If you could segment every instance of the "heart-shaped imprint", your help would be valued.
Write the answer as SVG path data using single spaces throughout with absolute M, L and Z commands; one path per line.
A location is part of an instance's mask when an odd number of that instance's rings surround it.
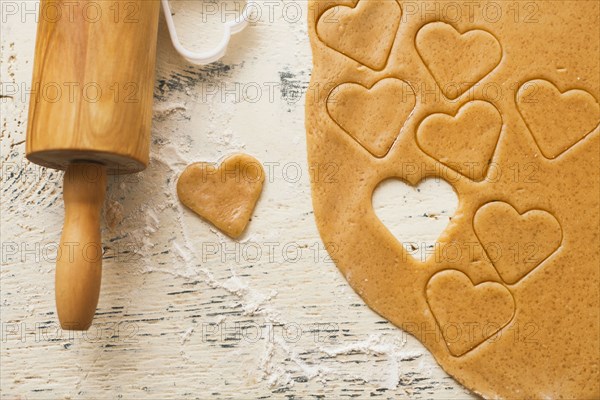
M 421 58 L 446 97 L 450 99 L 455 99 L 486 76 L 499 64 L 502 57 L 502 49 L 497 39 L 491 34 L 483 30 L 471 30 L 461 34 L 449 24 L 441 22 L 433 22 L 422 27 L 418 32 L 416 38 L 416 48 Z
M 416 188 L 398 179 L 388 179 L 380 183 L 376 188 L 373 194 L 372 202 L 375 213 L 388 230 L 401 242 L 408 254 L 422 262 L 426 261 L 427 257 L 433 253 L 433 247 L 447 226 L 458 205 L 458 198 L 452 186 L 440 179 L 431 178 L 421 182 Z
M 343 129 L 367 150 L 376 157 L 384 157 L 388 152 L 415 106 L 416 98 L 412 88 L 407 82 L 393 78 L 387 78 L 375 83 L 370 89 L 355 83 L 345 83 L 335 88 L 330 94 L 327 101 L 327 109 L 332 119 Z
M 177 191 L 180 201 L 199 215 L 210 222 L 230 237 L 235 238 L 241 235 L 248 223 L 257 201 L 261 194 L 264 180 L 264 171 L 260 162 L 251 156 L 244 154 L 235 154 L 224 160 L 218 168 L 212 163 L 199 162 L 189 165 L 177 180 Z
M 389 57 L 400 22 L 402 13 L 400 5 L 394 0 L 359 0 L 354 7 L 338 5 L 327 10 L 322 14 L 317 23 L 317 34 L 324 43 L 331 48 L 374 70 L 380 70 L 384 68 Z
M 491 161 L 496 148 L 502 127 L 502 119 L 498 110 L 490 103 L 483 101 L 472 101 L 462 106 L 455 116 L 441 113 L 430 115 L 419 125 L 417 132 L 417 142 L 422 151 L 452 169 L 474 181 L 480 181 L 485 178 Z
M 517 94 L 517 106 L 543 155 L 547 158 L 552 159 L 560 155 L 586 136 L 600 123 L 600 106 L 597 100 L 589 93 L 583 90 L 569 90 L 562 93 L 550 82 L 539 79 L 526 82 L 521 86 Z
M 562 240 L 562 229 L 556 218 L 546 211 L 538 210 L 531 210 L 521 214 L 508 203 L 496 201 L 483 205 L 476 213 L 474 219 L 474 230 L 485 251 L 505 283 L 514 284 L 525 276 L 558 249 Z
M 434 275 L 429 281 L 426 288 L 427 301 L 451 354 L 459 357 L 492 337 L 501 329 L 509 323 L 513 317 L 515 309 L 515 303 L 512 294 L 501 284 L 494 282 L 484 282 L 476 285 L 464 274 L 456 270 L 444 270 Z

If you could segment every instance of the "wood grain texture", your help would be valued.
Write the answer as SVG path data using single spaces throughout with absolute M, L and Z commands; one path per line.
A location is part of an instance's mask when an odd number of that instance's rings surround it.
M 306 2 L 299 2 L 301 17 L 283 13 L 283 3 L 275 4 L 272 13 L 261 4 L 262 17 L 240 36 L 232 39 L 230 50 L 222 62 L 203 68 L 190 66 L 175 54 L 162 21 L 160 26 L 150 162 L 148 169 L 138 175 L 110 176 L 102 228 L 105 253 L 101 296 L 94 325 L 86 334 L 60 331 L 55 311 L 53 246 L 58 245 L 63 217 L 61 173 L 26 162 L 24 145 L 28 102 L 20 93 L 3 92 L 1 137 L 2 175 L 0 198 L 2 265 L 0 272 L 0 297 L 2 326 L 0 384 L 3 398 L 38 399 L 58 398 L 191 399 L 377 398 L 384 399 L 469 399 L 473 396 L 445 374 L 419 342 L 373 313 L 357 296 L 327 257 L 315 225 L 311 202 L 304 129 L 304 99 L 310 76 L 310 51 L 306 31 Z M 238 150 L 252 154 L 265 164 L 265 189 L 239 248 L 177 202 L 175 181 L 190 162 L 219 160 Z M 17 15 L 1 26 L 2 82 L 21 84 L 30 81 L 35 39 L 35 21 Z M 212 35 L 199 35 L 200 1 L 176 1 L 172 4 L 181 39 L 192 47 L 198 40 L 218 42 L 219 29 Z M 250 250 L 255 243 L 263 252 L 256 260 Z M 262 93 L 256 102 L 250 88 L 258 86 Z M 427 218 L 415 209 L 413 218 Z M 302 250 L 296 260 L 294 243 Z M 260 326 L 261 338 L 253 335 Z
M 160 1 L 153 0 L 80 1 L 76 3 L 60 0 L 43 0 L 40 5 L 40 14 L 37 35 L 32 87 L 35 91 L 30 100 L 26 155 L 33 162 L 50 167 L 63 169 L 73 160 L 99 161 L 107 165 L 110 173 L 125 173 L 141 171 L 148 164 L 148 158 L 156 48 L 156 37 Z
M 67 169 L 64 176 L 63 195 L 65 207 L 65 220 L 57 256 L 55 284 L 56 307 L 61 327 L 68 330 L 87 330 L 92 322 L 98 302 L 101 283 L 102 267 L 102 244 L 100 231 L 101 213 L 104 202 L 107 182 L 106 167 L 100 164 L 86 163 L 73 163 Z

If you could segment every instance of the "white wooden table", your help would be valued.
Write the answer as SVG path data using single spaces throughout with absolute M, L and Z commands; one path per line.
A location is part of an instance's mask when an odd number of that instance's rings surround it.
M 306 28 L 306 1 L 258 2 L 261 14 L 243 34 L 233 39 L 229 53 L 220 63 L 201 68 L 190 65 L 174 52 L 161 16 L 150 167 L 138 175 L 111 178 L 105 209 L 103 235 L 105 250 L 101 297 L 94 325 L 88 333 L 60 331 L 54 307 L 54 259 L 62 225 L 62 173 L 37 167 L 25 159 L 25 135 L 36 24 L 35 1 L 4 1 L 1 25 L 2 76 L 1 181 L 1 399 L 98 398 L 358 398 L 465 399 L 473 396 L 444 373 L 421 344 L 372 312 L 352 290 L 328 258 L 318 234 L 312 211 L 304 132 L 304 97 L 310 77 L 311 57 Z M 216 161 L 238 150 L 252 154 L 265 164 L 268 180 L 246 235 L 238 242 L 229 240 L 179 204 L 175 190 L 176 177 L 190 161 Z M 218 40 L 218 21 L 234 4 L 178 1 L 172 6 L 182 40 L 191 47 L 206 47 Z M 17 12 L 5 8 L 7 2 L 17 6 Z

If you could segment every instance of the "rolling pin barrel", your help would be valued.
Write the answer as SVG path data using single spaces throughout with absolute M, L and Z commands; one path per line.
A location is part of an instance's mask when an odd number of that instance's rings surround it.
M 26 146 L 27 158 L 33 162 L 48 167 L 65 170 L 64 195 L 66 213 L 56 272 L 56 298 L 58 315 L 63 329 L 88 329 L 95 312 L 100 289 L 101 265 L 100 215 L 106 187 L 106 174 L 134 173 L 142 170 L 148 165 L 158 23 L 160 0 L 123 0 L 101 1 L 86 0 L 74 3 L 67 0 L 42 0 L 37 34 Z

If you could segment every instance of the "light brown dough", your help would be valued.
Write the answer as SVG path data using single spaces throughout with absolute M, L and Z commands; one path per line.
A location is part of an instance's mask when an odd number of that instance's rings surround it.
M 262 190 L 265 174 L 261 163 L 253 157 L 245 154 L 234 154 L 223 161 L 218 168 L 212 163 L 200 162 L 189 165 L 178 179 L 177 186 L 178 196 L 181 202 L 232 238 L 237 238 L 243 233 L 249 221 Z
M 502 126 L 502 119 L 498 110 L 490 103 L 476 100 L 467 103 L 459 109 L 458 113 L 454 116 L 441 113 L 428 116 L 420 125 L 417 130 L 416 141 L 422 151 L 450 168 L 475 181 L 482 181 L 487 175 L 489 164 L 496 149 Z M 464 163 L 467 159 L 470 163 Z
M 358 84 L 350 83 L 337 86 L 338 91 L 328 97 L 327 108 L 331 118 L 335 121 L 357 141 L 376 157 L 384 157 L 391 147 L 403 125 L 414 108 L 415 104 L 415 96 L 413 90 L 406 82 L 395 79 L 385 79 L 378 82 L 371 88 L 366 88 Z M 395 113 L 385 112 L 390 109 L 395 109 Z
M 585 399 L 600 398 L 600 243 L 600 103 L 600 1 L 466 2 L 370 0 L 310 1 L 308 19 L 314 66 L 306 103 L 306 125 L 314 210 L 320 233 L 348 282 L 372 309 L 420 340 L 431 351 L 441 366 L 465 386 L 487 398 L 552 398 Z M 436 244 L 434 254 L 423 262 L 413 257 L 374 214 L 371 195 L 380 182 L 394 177 L 415 186 L 426 177 L 436 177 L 450 182 L 460 199 L 457 211 Z M 336 176 L 325 181 L 316 173 L 322 165 L 336 165 Z M 412 89 L 413 97 L 397 95 L 401 81 Z

